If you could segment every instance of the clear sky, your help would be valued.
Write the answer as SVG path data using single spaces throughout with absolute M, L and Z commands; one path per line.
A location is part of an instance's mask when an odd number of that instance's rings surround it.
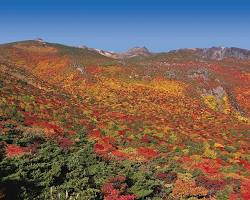
M 72 45 L 84 45 L 107 50 L 124 51 L 131 47 L 138 46 L 145 46 L 154 51 L 165 51 L 180 48 L 207 47 L 216 46 L 233 46 L 250 49 L 250 0 L 0 0 L 0 43 L 10 42 L 20 40 L 32 39 L 40 37 L 50 42 L 54 42 Z

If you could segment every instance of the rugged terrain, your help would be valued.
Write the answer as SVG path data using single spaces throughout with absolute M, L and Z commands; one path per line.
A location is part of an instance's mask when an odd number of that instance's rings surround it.
M 40 41 L 26 41 L 0 45 L 0 136 L 1 154 L 0 170 L 1 174 L 0 195 L 3 199 L 50 199 L 54 198 L 69 199 L 193 199 L 250 199 L 250 159 L 249 155 L 250 113 L 250 52 L 244 49 L 216 47 L 205 49 L 183 49 L 161 53 L 151 53 L 145 47 L 141 48 L 137 47 L 120 54 L 85 47 L 77 48 Z

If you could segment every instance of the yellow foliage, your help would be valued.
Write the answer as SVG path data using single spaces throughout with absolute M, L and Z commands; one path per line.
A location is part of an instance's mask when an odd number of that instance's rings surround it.
M 189 149 L 183 149 L 182 151 L 186 156 L 189 152 Z
M 216 98 L 212 95 L 205 95 L 207 96 L 203 96 L 204 102 L 210 109 L 216 110 L 217 106 Z
M 202 161 L 202 159 L 201 155 L 192 155 L 191 157 L 194 162 L 198 163 Z
M 160 81 L 161 82 L 157 81 L 153 81 L 150 83 L 150 87 L 151 87 L 155 90 L 165 92 L 170 95 L 178 96 L 183 94 L 183 93 L 185 89 L 185 85 L 183 83 L 175 81 L 167 80 L 162 81 L 164 80 Z
M 228 100 L 228 97 L 225 95 L 222 100 L 223 101 L 223 105 L 224 109 L 223 112 L 226 114 L 230 113 L 230 104 Z
M 235 116 L 238 120 L 248 124 L 250 124 L 250 119 L 241 115 L 238 111 L 237 113 L 236 111 Z
M 119 81 L 112 79 L 105 78 L 105 80 L 103 77 L 102 82 L 103 86 L 106 87 L 110 88 L 111 89 L 117 89 L 121 88 L 121 83 L 119 83 Z
M 134 148 L 130 147 L 122 149 L 121 148 L 121 152 L 128 153 L 135 153 L 136 151 Z
M 230 113 L 230 104 L 228 100 L 228 98 L 225 94 L 222 99 L 218 99 L 213 95 L 205 95 L 207 96 L 203 96 L 204 103 L 211 109 L 213 110 L 217 110 L 218 112 L 218 110 L 226 114 Z
M 206 142 L 204 144 L 204 156 L 205 156 L 209 158 L 216 159 L 217 154 L 216 153 L 215 151 L 211 149 L 209 144 Z

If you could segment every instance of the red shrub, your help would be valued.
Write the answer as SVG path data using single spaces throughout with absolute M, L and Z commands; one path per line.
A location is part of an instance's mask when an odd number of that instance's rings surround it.
M 95 150 L 97 151 L 101 151 L 105 150 L 105 147 L 103 145 L 96 143 L 94 146 Z
M 230 194 L 229 199 L 230 200 L 237 200 L 241 197 L 240 196 L 239 194 L 232 193 L 234 194 Z
M 101 134 L 102 135 L 100 131 L 96 129 L 92 130 L 89 134 L 89 136 L 92 138 L 101 138 Z
M 119 157 L 124 159 L 128 157 L 127 153 L 122 152 L 118 150 L 115 150 L 111 152 L 112 154 L 113 155 L 117 157 Z
M 76 135 L 78 133 L 76 131 L 70 130 L 68 132 L 69 135 Z
M 55 135 L 61 134 L 63 133 L 63 129 L 59 126 L 48 122 L 41 121 L 37 121 L 31 118 L 26 118 L 25 120 L 25 124 L 28 126 L 34 126 L 42 128 L 46 129 L 45 130 L 47 135 L 52 136 L 50 135 L 54 135 L 57 134 Z
M 7 144 L 6 149 L 5 149 L 7 157 L 11 157 L 16 156 L 23 155 L 26 151 L 25 147 L 21 147 L 15 144 Z
M 170 173 L 160 173 L 156 174 L 156 178 L 160 179 L 161 180 L 166 181 L 164 182 L 170 184 L 176 181 L 177 179 L 177 173 L 173 172 L 168 172 Z
M 222 190 L 223 190 L 226 185 L 226 182 L 223 180 L 213 180 L 208 178 L 204 176 L 199 176 L 201 177 L 197 177 L 196 181 L 196 185 L 201 186 L 209 190 L 210 192 L 210 194 L 215 194 L 217 191 Z
M 104 199 L 107 200 L 132 200 L 136 199 L 136 195 L 122 194 L 126 191 L 127 185 L 125 182 L 126 181 L 126 177 L 121 175 L 119 175 L 112 178 L 106 183 L 102 186 L 101 190 L 104 196 Z
M 121 136 L 125 135 L 127 130 L 122 130 L 118 131 L 118 134 Z
M 249 162 L 245 160 L 239 159 L 240 165 L 241 163 L 246 170 L 250 170 L 250 163 Z
M 243 180 L 241 184 L 241 188 L 240 192 L 241 190 L 241 195 L 244 200 L 249 200 L 250 198 L 250 180 Z
M 189 157 L 191 156 L 184 156 L 179 160 L 182 164 L 183 163 L 191 162 L 193 160 Z
M 71 139 L 64 137 L 58 139 L 58 143 L 62 149 L 69 149 L 73 144 L 74 146 L 74 143 Z
M 221 166 L 218 162 L 214 161 L 214 162 L 211 160 L 205 160 L 205 161 L 196 165 L 195 167 L 202 170 L 205 173 L 210 174 L 214 174 L 218 173 Z
M 138 151 L 138 153 L 147 158 L 153 158 L 157 156 L 158 156 L 158 152 L 156 150 L 145 147 L 139 147 L 137 151 Z
M 165 173 L 157 173 L 156 176 L 157 179 L 164 180 L 167 176 L 167 174 Z
M 142 142 L 149 143 L 152 141 L 150 139 L 146 134 L 144 135 L 143 136 L 141 139 Z

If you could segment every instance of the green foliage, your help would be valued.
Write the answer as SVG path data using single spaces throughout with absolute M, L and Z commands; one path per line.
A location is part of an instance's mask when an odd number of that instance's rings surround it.
M 74 149 L 70 152 L 66 152 L 59 148 L 58 145 L 52 142 L 43 143 L 35 155 L 25 155 L 21 157 L 11 158 L 5 158 L 0 162 L 1 182 L 12 188 L 14 184 L 17 189 L 16 197 L 22 197 L 28 194 L 29 199 L 37 198 L 38 197 L 42 199 L 49 196 L 51 187 L 55 187 L 59 194 L 63 191 L 68 191 L 70 195 L 75 196 L 78 194 L 84 196 L 88 199 L 95 197 L 100 193 L 99 189 L 109 175 L 112 174 L 112 167 L 107 165 L 104 161 L 99 161 L 95 154 L 92 152 L 92 148 L 89 144 L 79 150 Z
M 137 197 L 142 198 L 146 197 L 152 194 L 157 187 L 160 187 L 160 181 L 158 180 L 153 179 L 149 174 L 142 171 L 137 171 L 130 177 L 132 181 L 133 185 L 129 190 L 131 192 L 137 196 Z
M 230 191 L 229 188 L 225 188 L 224 190 L 218 192 L 216 196 L 216 199 L 221 200 L 228 200 L 229 199 L 229 195 Z
M 201 153 L 203 150 L 203 145 L 202 143 L 194 142 L 190 140 L 187 140 L 185 143 L 188 148 L 189 153 L 190 155 L 201 154 Z
M 178 139 L 176 134 L 174 133 L 172 133 L 169 137 L 168 142 L 172 144 L 174 144 L 177 140 Z
M 224 149 L 230 153 L 236 152 L 238 150 L 233 146 L 225 146 Z

